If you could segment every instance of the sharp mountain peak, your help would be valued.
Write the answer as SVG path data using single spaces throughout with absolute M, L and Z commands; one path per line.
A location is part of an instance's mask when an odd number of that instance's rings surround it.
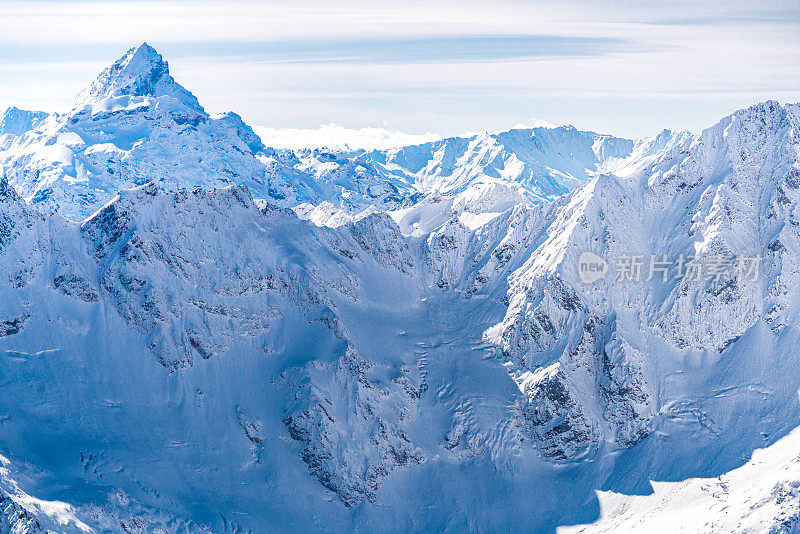
M 166 96 L 174 98 L 195 111 L 205 113 L 197 98 L 189 91 L 174 80 L 169 71 L 169 64 L 158 51 L 144 41 L 141 45 L 131 48 L 122 56 L 101 72 L 96 80 L 76 97 L 76 105 L 80 107 L 109 98 L 124 96 L 132 96 L 159 97 Z

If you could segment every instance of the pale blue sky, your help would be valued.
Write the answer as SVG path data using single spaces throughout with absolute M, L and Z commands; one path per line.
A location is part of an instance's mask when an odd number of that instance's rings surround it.
M 734 110 L 762 100 L 800 101 L 800 0 L 769 2 L 661 2 L 639 1 L 577 2 L 365 2 L 100 2 L 70 1 L 29 3 L 0 1 L 0 108 L 9 105 L 51 111 L 65 108 L 72 96 L 129 47 L 147 41 L 165 56 L 176 79 L 196 94 L 208 111 L 236 110 L 250 123 L 274 127 L 312 128 L 331 122 L 350 128 L 380 126 L 412 133 L 427 132 L 450 135 L 471 131 L 505 129 L 537 118 L 625 136 L 652 135 L 662 128 L 699 130 Z

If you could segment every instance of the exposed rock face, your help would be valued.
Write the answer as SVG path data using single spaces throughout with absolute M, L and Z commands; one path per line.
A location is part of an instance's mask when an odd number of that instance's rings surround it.
M 525 433 L 532 438 L 533 444 L 545 458 L 558 461 L 576 460 L 588 454 L 599 445 L 600 435 L 585 412 L 577 393 L 566 374 L 560 369 L 560 364 L 557 363 L 550 367 L 539 370 L 520 381 L 524 397 L 521 413 Z
M 406 240 L 395 223 L 388 215 L 375 213 L 354 222 L 349 228 L 350 233 L 364 252 L 374 257 L 379 264 L 396 269 L 410 276 L 415 270 L 415 259 Z
M 35 534 L 46 534 L 47 532 L 38 521 L 34 515 L 12 500 L 11 496 L 0 494 L 0 531 L 14 534 L 18 533 Z
M 404 373 L 384 385 L 370 381 L 369 375 L 386 375 L 389 369 L 376 369 L 377 365 L 369 362 L 359 355 L 352 346 L 348 346 L 338 359 L 328 364 L 308 366 L 288 372 L 281 379 L 288 381 L 289 389 L 298 391 L 287 402 L 284 421 L 292 437 L 303 445 L 301 456 L 312 474 L 326 487 L 337 494 L 345 505 L 354 506 L 365 500 L 374 502 L 383 480 L 396 467 L 417 464 L 425 460 L 422 451 L 411 442 L 404 429 L 414 415 L 419 391 Z M 350 445 L 359 443 L 357 449 Z

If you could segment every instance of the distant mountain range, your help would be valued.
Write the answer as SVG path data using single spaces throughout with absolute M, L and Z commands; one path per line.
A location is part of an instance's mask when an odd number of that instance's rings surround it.
M 218 187 L 235 183 L 247 185 L 255 196 L 290 207 L 302 202 L 316 204 L 327 200 L 352 215 L 373 205 L 382 210 L 408 207 L 427 195 L 457 195 L 476 185 L 500 184 L 535 202 L 553 199 L 587 182 L 596 173 L 610 170 L 633 157 L 645 155 L 641 147 L 655 144 L 653 139 L 636 141 L 580 131 L 572 127 L 516 129 L 501 133 L 460 137 L 384 151 L 276 150 L 265 148 L 256 134 L 234 112 L 211 117 L 194 96 L 171 77 L 167 62 L 147 43 L 133 49 L 101 73 L 97 80 L 75 98 L 73 108 L 64 114 L 46 115 L 9 108 L 0 124 L 0 162 L 10 183 L 31 203 L 47 211 L 56 210 L 73 220 L 82 220 L 110 200 L 117 191 L 152 181 L 169 190 L 190 187 Z M 657 149 L 688 136 L 666 132 L 657 137 Z

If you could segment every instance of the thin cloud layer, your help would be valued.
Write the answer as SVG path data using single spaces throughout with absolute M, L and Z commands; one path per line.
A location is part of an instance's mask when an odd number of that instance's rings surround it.
M 254 130 L 261 138 L 265 146 L 276 148 L 298 149 L 324 147 L 345 150 L 360 150 L 387 149 L 410 145 L 427 143 L 441 139 L 441 136 L 432 133 L 416 134 L 411 134 L 389 129 L 377 127 L 369 127 L 357 129 L 349 129 L 332 123 L 323 125 L 315 129 L 281 128 L 274 128 L 255 125 Z

